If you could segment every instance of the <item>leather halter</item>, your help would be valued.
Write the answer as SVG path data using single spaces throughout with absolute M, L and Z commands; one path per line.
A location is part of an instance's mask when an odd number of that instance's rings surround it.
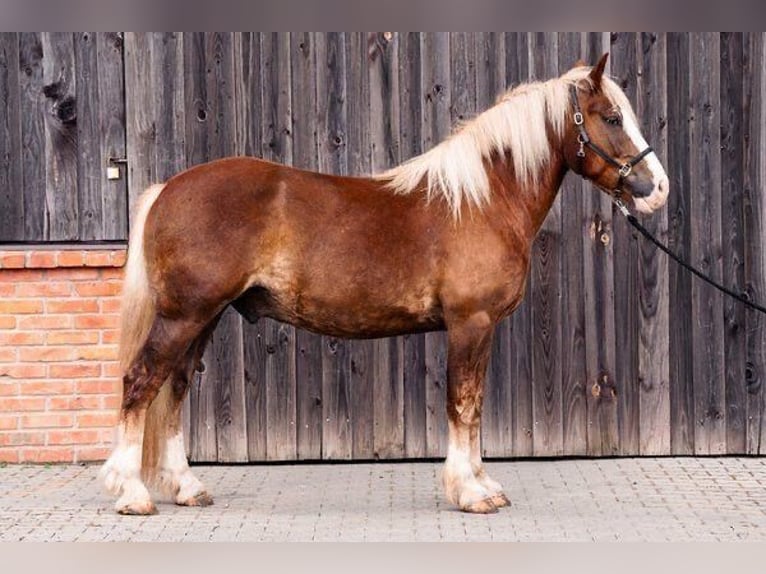
M 584 126 L 584 116 L 581 110 L 577 93 L 577 86 L 573 83 L 570 87 L 571 98 L 574 110 L 573 120 L 579 131 L 578 140 L 580 147 L 577 153 L 578 158 L 584 158 L 586 146 L 602 158 L 609 164 L 617 168 L 619 176 L 618 182 L 615 191 L 619 191 L 622 185 L 623 180 L 631 173 L 633 167 L 654 150 L 649 146 L 638 154 L 634 156 L 626 162 L 622 163 L 613 157 L 589 138 Z

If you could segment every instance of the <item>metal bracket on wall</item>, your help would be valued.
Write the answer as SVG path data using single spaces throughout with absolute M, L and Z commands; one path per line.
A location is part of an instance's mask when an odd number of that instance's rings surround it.
M 127 158 L 108 157 L 107 174 L 107 180 L 113 180 L 120 179 L 121 175 L 120 164 L 124 164 L 127 165 Z

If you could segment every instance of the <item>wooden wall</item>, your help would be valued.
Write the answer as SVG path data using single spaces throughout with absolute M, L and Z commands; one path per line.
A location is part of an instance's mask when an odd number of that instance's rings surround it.
M 610 51 L 610 71 L 634 103 L 646 136 L 668 169 L 672 189 L 668 207 L 643 223 L 696 265 L 756 300 L 766 301 L 766 157 L 761 148 L 766 139 L 766 47 L 763 34 L 505 33 L 125 34 L 123 47 L 125 132 L 131 201 L 147 185 L 194 164 L 225 155 L 248 154 L 327 172 L 361 174 L 396 164 L 444 140 L 454 124 L 489 106 L 504 88 L 530 78 L 545 79 L 565 71 L 579 58 L 593 63 L 603 51 Z M 483 446 L 486 456 L 624 455 L 761 453 L 766 430 L 763 381 L 766 376 L 766 322 L 685 273 L 637 236 L 605 197 L 577 178 L 569 176 L 537 240 L 525 304 L 497 331 L 485 396 Z M 267 320 L 252 326 L 227 311 L 204 359 L 205 369 L 195 380 L 185 413 L 190 456 L 197 461 L 408 458 L 444 456 L 446 448 L 445 337 L 439 333 L 372 341 L 348 341 L 316 336 Z M 81 35 L 0 35 L 0 150 L 14 160 L 0 166 L 0 220 L 3 237 L 39 237 L 40 222 L 50 221 L 41 237 L 95 238 L 77 206 L 89 205 L 97 191 L 81 187 L 94 163 L 78 153 L 77 171 L 60 140 L 65 130 L 50 113 L 25 113 L 30 105 L 45 107 L 48 100 L 27 86 L 49 83 L 54 70 L 66 70 L 60 93 L 77 93 L 77 145 L 98 155 L 80 120 L 113 96 L 107 79 L 93 73 L 123 36 L 96 35 L 84 46 Z M 67 193 L 55 193 L 59 165 L 69 166 Z M 101 216 L 102 237 L 125 230 L 108 227 Z M 122 213 L 107 207 L 102 180 L 102 214 Z M 20 213 L 31 235 L 18 231 Z M 28 74 L 17 62 L 34 61 Z

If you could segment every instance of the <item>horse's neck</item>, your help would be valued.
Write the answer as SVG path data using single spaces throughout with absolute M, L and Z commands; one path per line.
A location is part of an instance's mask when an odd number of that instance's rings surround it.
M 535 184 L 522 185 L 517 182 L 515 175 L 506 158 L 496 158 L 490 167 L 492 174 L 491 180 L 495 182 L 493 195 L 501 197 L 503 201 L 497 202 L 497 209 L 506 210 L 508 218 L 517 221 L 520 213 L 525 214 L 524 221 L 527 233 L 533 238 L 541 227 L 556 198 L 567 169 L 562 153 L 554 152 L 551 156 L 539 178 Z

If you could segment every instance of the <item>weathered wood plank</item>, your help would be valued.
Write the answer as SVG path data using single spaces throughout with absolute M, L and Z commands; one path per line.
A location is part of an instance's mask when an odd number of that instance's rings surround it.
M 619 451 L 618 416 L 618 404 L 615 387 L 615 312 L 613 303 L 614 297 L 614 260 L 611 200 L 594 187 L 586 184 L 583 195 L 584 227 L 587 233 L 583 254 L 583 270 L 585 298 L 585 331 L 587 382 L 586 390 L 588 418 L 587 449 L 589 455 L 616 455 Z M 593 33 L 586 36 L 586 62 L 595 63 L 609 45 L 609 33 Z
M 0 241 L 19 240 L 24 239 L 24 203 L 21 143 L 22 139 L 21 122 L 21 100 L 19 70 L 20 58 L 18 33 L 0 33 Z
M 562 226 L 560 198 L 557 198 L 543 223 L 532 248 L 530 297 L 533 304 L 532 317 L 532 341 L 533 349 L 532 374 L 534 383 L 533 394 L 534 434 L 533 443 L 535 456 L 559 456 L 563 451 L 563 443 L 561 369 L 561 310 L 559 302 L 562 289 L 561 266 L 561 234 Z M 530 71 L 534 78 L 544 80 L 558 75 L 558 37 L 552 33 L 535 33 L 530 36 Z
M 429 150 L 447 137 L 451 131 L 450 104 L 450 64 L 449 35 L 445 33 L 428 33 L 421 34 L 421 76 L 423 100 L 422 126 L 421 131 L 423 152 Z M 448 434 L 446 412 L 447 360 L 447 348 L 445 333 L 426 333 L 425 339 L 426 381 L 426 435 L 427 457 L 441 457 L 446 455 L 447 439 Z
M 293 158 L 296 168 L 317 170 L 316 97 L 317 64 L 316 59 L 316 35 L 307 33 L 292 33 L 290 47 L 292 76 L 291 77 L 293 98 L 292 106 Z M 297 441 L 298 459 L 317 459 L 321 458 L 322 426 L 322 339 L 299 328 L 296 332 L 297 351 L 296 356 Z
M 482 455 L 486 457 L 504 457 L 513 455 L 511 405 L 510 320 L 505 320 L 496 327 L 485 386 L 484 401 L 482 412 Z M 498 96 L 506 91 L 506 46 L 504 33 L 476 33 L 472 39 L 475 52 L 476 111 L 480 112 L 494 105 Z
M 671 422 L 670 410 L 669 321 L 668 259 L 648 242 L 642 241 L 639 246 L 640 250 L 639 280 L 640 284 L 638 350 L 639 453 L 647 455 L 667 454 L 670 450 Z M 667 91 L 664 84 L 666 76 L 666 38 L 664 34 L 642 34 L 640 38 L 640 67 L 637 116 L 642 119 L 642 130 L 663 165 L 667 166 Z M 644 225 L 663 241 L 667 243 L 668 227 L 668 212 L 664 209 L 645 219 Z
M 681 33 L 669 33 L 667 37 L 668 141 L 668 171 L 671 191 L 668 202 L 669 247 L 687 261 L 690 255 L 690 196 L 691 190 L 689 148 L 690 81 L 688 73 L 690 60 L 689 35 Z M 691 275 L 676 265 L 670 265 L 668 273 L 670 300 L 669 308 L 670 336 L 669 348 L 670 366 L 670 407 L 673 414 L 671 430 L 671 453 L 678 455 L 692 454 L 694 450 L 694 406 L 692 364 L 693 358 L 691 346 L 688 342 L 690 336 L 692 320 L 691 299 Z
M 721 118 L 720 127 L 722 234 L 723 256 L 723 274 L 727 286 L 737 291 L 742 291 L 744 286 L 744 245 L 743 198 L 744 188 L 743 119 L 743 33 L 720 33 L 721 76 L 720 93 Z M 746 426 L 747 400 L 745 380 L 745 307 L 733 299 L 726 296 L 723 300 L 726 425 L 726 452 L 730 454 L 743 454 L 746 449 Z
M 22 181 L 24 233 L 22 239 L 30 241 L 40 241 L 46 239 L 48 217 L 47 213 L 45 188 L 46 184 L 45 171 L 45 142 L 44 127 L 45 97 L 43 93 L 43 51 L 41 33 L 20 33 L 19 38 L 19 67 L 22 72 L 19 76 L 21 104 L 21 144 L 25 152 L 22 156 Z
M 151 77 L 151 34 L 127 32 L 125 36 L 125 90 L 126 112 L 126 149 L 129 160 L 128 167 L 129 221 L 133 214 L 135 204 L 141 192 L 152 183 L 157 181 L 154 157 L 154 129 L 152 104 L 154 92 L 150 83 Z
M 533 410 L 532 348 L 530 343 L 531 331 L 531 317 L 532 303 L 529 295 L 531 291 L 528 278 L 526 289 L 527 296 L 510 319 L 510 373 L 512 444 L 512 456 L 531 456 L 533 452 L 533 431 L 534 427 Z M 527 33 L 514 33 L 506 33 L 506 83 L 511 87 L 528 80 L 530 72 L 529 37 Z
M 346 144 L 346 157 L 349 173 L 353 175 L 364 175 L 370 173 L 371 148 L 369 127 L 370 121 L 370 90 L 368 64 L 368 40 L 366 32 L 349 33 L 346 45 L 346 83 L 347 105 Z M 348 344 L 348 385 L 350 389 L 351 415 L 351 432 L 353 437 L 352 452 L 353 459 L 372 459 L 374 452 L 374 343 L 369 340 L 350 340 Z
M 766 64 L 766 33 L 746 33 L 743 71 L 744 81 L 744 124 L 748 136 L 744 140 L 744 214 L 743 218 L 745 239 L 745 279 L 746 291 L 753 301 L 762 302 L 766 300 L 766 195 L 766 159 L 762 149 L 766 142 L 766 74 L 763 69 Z M 750 309 L 746 314 L 745 339 L 745 381 L 747 393 L 747 436 L 746 449 L 748 454 L 764 454 L 766 450 L 766 391 L 766 317 Z
M 110 158 L 126 158 L 126 130 L 124 68 L 124 33 L 97 33 L 96 38 L 96 55 L 98 75 L 98 99 L 99 151 L 101 219 L 100 239 L 128 239 L 128 211 L 127 178 L 125 166 L 121 164 L 112 164 L 120 169 L 120 179 L 110 180 L 105 177 Z
M 296 337 L 295 328 L 269 319 L 262 319 L 257 325 L 259 332 L 256 337 L 259 344 L 253 373 L 261 373 L 265 382 L 266 434 L 266 450 L 268 460 L 289 460 L 297 457 Z M 290 35 L 285 33 L 267 33 L 261 37 L 262 102 L 262 156 L 266 159 L 289 164 L 293 162 L 292 88 L 291 79 Z
M 720 52 L 719 35 L 712 33 L 692 33 L 690 39 L 690 59 L 692 119 L 690 126 L 690 186 L 693 191 L 690 197 L 690 215 L 691 263 L 715 280 L 722 281 L 722 264 L 720 120 Z M 695 420 L 695 454 L 719 454 L 726 451 L 725 382 L 723 304 L 721 295 L 710 286 L 698 281 L 692 281 L 692 331 Z
M 45 238 L 53 240 L 73 240 L 79 237 L 79 212 L 77 188 L 77 166 L 78 148 L 75 61 L 73 37 L 72 33 L 42 33 L 44 93 L 46 99 L 45 130 L 46 202 L 49 209 L 48 220 L 49 232 Z
M 583 261 L 583 244 L 587 230 L 583 224 L 583 204 L 582 195 L 589 192 L 581 178 L 572 172 L 565 179 L 560 192 L 562 219 L 561 259 L 562 294 L 561 303 L 561 365 L 563 454 L 568 455 L 583 455 L 587 453 L 587 435 L 585 323 Z M 576 62 L 584 56 L 582 48 L 582 35 L 578 33 L 559 33 L 558 46 L 559 73 L 564 73 L 573 67 Z
M 616 361 L 615 366 L 615 383 L 617 391 L 620 452 L 624 454 L 639 451 L 639 408 L 638 359 L 639 307 L 638 269 L 639 251 L 638 237 L 624 217 L 618 217 L 613 220 L 614 277 L 615 323 L 620 326 L 615 332 Z M 636 109 L 637 100 L 637 36 L 634 32 L 611 33 L 611 47 L 610 56 L 611 74 Z
M 369 71 L 371 168 L 373 172 L 378 172 L 399 163 L 399 83 L 398 35 L 380 33 L 369 36 Z M 374 439 L 374 451 L 376 458 L 398 458 L 404 455 L 404 405 L 403 342 L 402 337 L 374 340 L 375 358 L 374 400 L 375 410 Z
M 76 165 L 79 226 L 78 236 L 80 240 L 102 239 L 102 222 L 104 215 L 102 201 L 101 179 L 105 176 L 100 150 L 100 119 L 101 112 L 99 104 L 98 81 L 99 76 L 96 34 L 88 32 L 74 34 L 75 68 L 77 135 L 77 150 Z
M 346 63 L 344 45 L 345 37 L 343 33 L 316 34 L 317 90 L 317 121 L 318 167 L 322 173 L 347 174 L 346 137 Z M 322 336 L 322 459 L 351 459 L 353 450 L 353 437 L 351 423 L 352 409 L 349 368 L 348 340 Z
M 399 35 L 399 77 L 400 121 L 399 141 L 401 162 L 420 154 L 422 150 L 422 100 L 421 63 L 421 41 L 419 33 L 405 33 Z M 426 384 L 425 335 L 415 334 L 403 336 L 404 378 L 403 383 L 404 423 L 404 448 L 406 456 L 412 458 L 425 457 L 427 452 L 426 427 Z

